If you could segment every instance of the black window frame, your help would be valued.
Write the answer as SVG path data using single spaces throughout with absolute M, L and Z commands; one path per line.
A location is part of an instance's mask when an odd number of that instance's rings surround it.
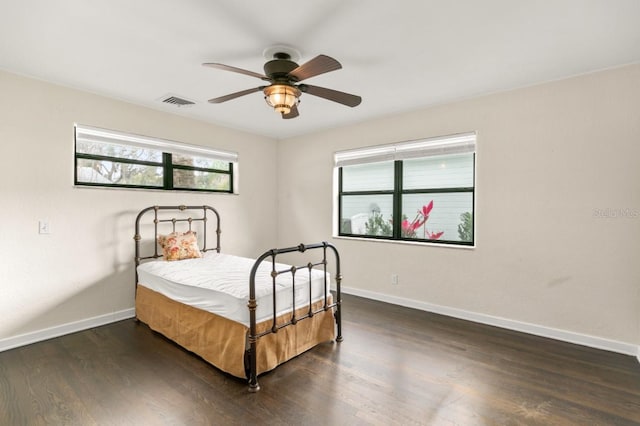
M 77 147 L 77 132 L 74 131 L 74 186 L 96 187 L 159 190 L 198 192 L 217 193 L 227 193 L 234 194 L 234 162 L 228 162 L 228 170 L 213 168 L 208 168 L 178 164 L 173 164 L 173 153 L 162 151 L 162 162 L 134 160 L 126 158 L 82 153 L 78 152 Z M 119 163 L 158 167 L 162 168 L 162 178 L 162 186 L 110 183 L 90 182 L 78 181 L 78 160 L 86 160 L 109 161 Z M 228 175 L 229 183 L 229 189 L 212 189 L 189 187 L 174 187 L 173 170 L 200 171 L 210 173 Z M 188 154 L 197 157 L 199 154 Z M 126 145 L 126 141 L 121 144 Z
M 348 165 L 338 167 L 338 221 L 337 228 L 339 237 L 364 238 L 364 239 L 398 241 L 417 243 L 428 243 L 459 246 L 475 246 L 475 183 L 476 153 L 473 151 L 473 187 L 465 187 L 430 188 L 410 189 L 403 189 L 403 160 L 394 160 L 394 184 L 392 190 L 343 191 L 343 167 L 349 167 Z M 381 195 L 392 195 L 392 214 L 394 218 L 402 217 L 402 210 L 403 196 L 413 194 L 435 194 L 439 193 L 470 193 L 472 198 L 471 241 L 402 237 L 402 220 L 396 220 L 392 222 L 392 236 L 387 236 L 347 233 L 343 231 L 342 205 L 344 196 Z
M 232 162 L 227 163 L 228 165 L 228 170 L 190 166 L 175 164 L 172 161 L 172 153 L 163 153 L 163 159 L 166 154 L 167 172 L 165 176 L 165 181 L 167 181 L 167 189 L 181 191 L 219 192 L 226 193 L 234 193 L 234 176 L 233 171 L 234 167 Z M 195 188 L 187 188 L 175 187 L 173 184 L 173 170 L 178 170 L 199 171 L 211 173 L 224 174 L 229 175 L 229 190 L 219 190 Z

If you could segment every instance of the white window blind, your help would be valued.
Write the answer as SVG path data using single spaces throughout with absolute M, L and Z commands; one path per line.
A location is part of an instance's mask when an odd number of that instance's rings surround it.
M 84 142 L 105 144 L 126 145 L 139 148 L 160 150 L 167 153 L 201 157 L 227 162 L 238 163 L 238 156 L 237 152 L 219 150 L 201 146 L 193 145 L 162 139 L 130 134 L 83 125 L 75 124 L 76 141 Z
M 452 154 L 469 153 L 475 152 L 476 140 L 476 132 L 467 133 L 403 142 L 392 144 L 341 151 L 334 153 L 334 163 L 336 167 L 378 162 L 444 155 Z

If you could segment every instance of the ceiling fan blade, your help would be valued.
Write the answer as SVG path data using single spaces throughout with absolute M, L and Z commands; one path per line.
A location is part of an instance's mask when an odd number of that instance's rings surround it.
M 296 104 L 295 103 L 288 114 L 283 114 L 282 117 L 284 119 L 289 119 L 294 118 L 299 116 L 299 112 Z
M 326 88 L 304 84 L 301 84 L 297 86 L 302 92 L 329 100 L 351 107 L 357 106 L 362 102 L 362 97 Z
M 340 69 L 342 68 L 341 64 L 336 60 L 326 55 L 319 55 L 291 71 L 288 75 L 299 81 L 300 81 L 328 72 Z
M 253 88 L 233 93 L 223 96 L 216 98 L 209 99 L 208 102 L 216 104 L 228 101 L 245 95 L 264 90 L 264 85 L 259 87 Z
M 208 67 L 229 71 L 246 75 L 258 78 L 266 81 L 270 81 L 268 77 L 262 74 L 247 70 L 223 64 L 217 63 L 204 63 L 201 65 Z

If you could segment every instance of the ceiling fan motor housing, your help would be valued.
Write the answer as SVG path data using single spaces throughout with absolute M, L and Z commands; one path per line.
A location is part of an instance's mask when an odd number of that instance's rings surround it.
M 265 63 L 264 67 L 264 71 L 266 75 L 272 79 L 277 80 L 282 79 L 298 81 L 292 76 L 287 75 L 295 69 L 298 68 L 298 64 L 291 60 L 289 55 L 285 53 L 278 53 L 274 55 L 274 59 L 269 61 Z

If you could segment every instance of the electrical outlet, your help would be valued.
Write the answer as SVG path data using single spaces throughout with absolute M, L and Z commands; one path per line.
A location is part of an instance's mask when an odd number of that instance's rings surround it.
M 51 232 L 50 224 L 49 224 L 48 220 L 40 220 L 39 223 L 39 234 L 50 234 Z
M 391 284 L 394 285 L 398 285 L 398 274 L 394 274 L 396 273 L 392 274 L 391 275 Z

